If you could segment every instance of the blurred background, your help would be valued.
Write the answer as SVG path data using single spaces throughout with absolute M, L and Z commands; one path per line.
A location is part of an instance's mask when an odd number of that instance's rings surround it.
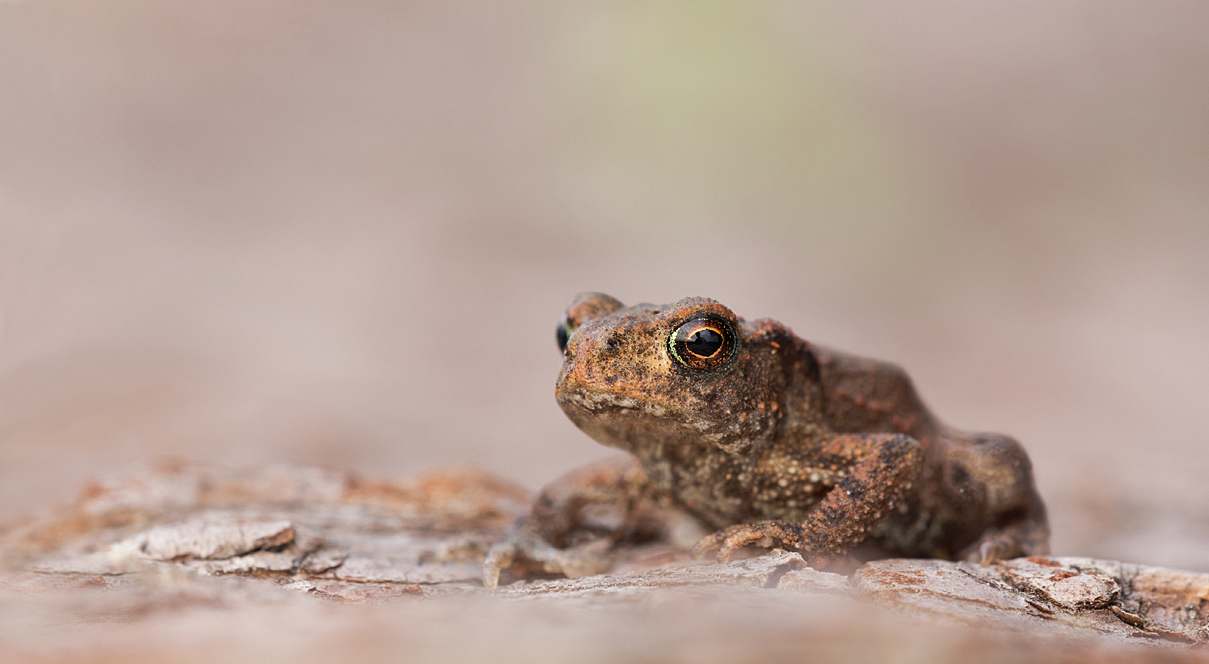
M 353 468 L 374 476 L 406 478 L 436 465 L 476 465 L 535 488 L 575 466 L 610 453 L 578 432 L 558 410 L 551 392 L 560 361 L 553 330 L 566 302 L 580 290 L 604 290 L 631 304 L 709 295 L 749 318 L 777 317 L 810 341 L 903 364 L 936 414 L 955 426 L 1012 433 L 1028 447 L 1053 518 L 1055 551 L 1209 571 L 1209 179 L 1209 4 L 1197 1 L 849 2 L 419 2 L 283 0 L 0 0 L 0 523 L 71 501 L 87 479 L 165 456 L 233 465 L 285 461 Z

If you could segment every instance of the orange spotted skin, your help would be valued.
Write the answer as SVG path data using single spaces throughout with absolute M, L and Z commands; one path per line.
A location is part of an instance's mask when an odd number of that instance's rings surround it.
M 569 477 L 548 486 L 521 527 L 545 543 L 561 543 L 575 526 L 574 514 L 588 501 L 632 505 L 645 498 L 678 505 L 717 532 L 699 543 L 698 550 L 718 549 L 720 560 L 743 545 L 789 547 L 820 563 L 834 559 L 861 545 L 862 554 L 963 558 L 983 561 L 1048 552 L 1048 526 L 1026 452 L 1014 439 L 996 434 L 969 434 L 944 427 L 926 409 L 905 373 L 894 365 L 826 350 L 797 337 L 787 326 L 770 319 L 746 321 L 713 300 L 693 296 L 668 305 L 639 304 L 628 308 L 606 294 L 584 293 L 572 300 L 558 332 L 565 359 L 556 384 L 556 398 L 567 416 L 591 438 L 634 456 L 592 476 L 590 497 Z M 509 555 L 489 557 L 488 568 L 526 559 L 525 546 L 512 546 Z

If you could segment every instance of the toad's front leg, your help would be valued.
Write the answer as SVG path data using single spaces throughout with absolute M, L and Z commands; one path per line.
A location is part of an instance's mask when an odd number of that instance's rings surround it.
M 718 562 L 725 562 L 733 551 L 745 545 L 756 545 L 764 547 L 783 546 L 801 551 L 814 562 L 826 561 L 841 555 L 866 538 L 869 533 L 902 499 L 916 483 L 923 468 L 923 449 L 917 440 L 903 434 L 847 434 L 819 437 L 799 452 L 803 455 L 803 465 L 835 465 L 846 472 L 803 521 L 768 520 L 730 526 L 704 539 L 693 549 L 698 555 L 716 548 Z M 776 481 L 802 481 L 801 474 L 787 474 Z
M 600 547 L 568 547 L 568 535 L 578 528 L 581 509 L 590 504 L 614 505 L 629 516 L 635 503 L 645 496 L 649 483 L 636 459 L 626 456 L 613 458 L 574 471 L 543 488 L 527 515 L 518 519 L 503 540 L 491 548 L 484 563 L 483 582 L 485 587 L 493 588 L 497 585 L 500 572 L 511 567 L 519 571 L 527 570 L 564 574 L 573 578 L 602 572 L 611 562 Z M 598 540 L 606 545 L 612 543 L 606 540 Z

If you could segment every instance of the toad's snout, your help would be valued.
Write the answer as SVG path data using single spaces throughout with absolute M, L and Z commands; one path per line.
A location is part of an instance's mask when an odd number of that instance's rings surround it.
M 556 399 L 573 420 L 607 412 L 619 415 L 640 413 L 660 417 L 668 414 L 661 397 L 661 374 L 667 371 L 666 356 L 661 359 L 658 347 L 652 353 L 651 346 L 659 344 L 646 336 L 614 329 L 589 327 L 577 331 L 567 345 L 564 362 L 556 384 Z

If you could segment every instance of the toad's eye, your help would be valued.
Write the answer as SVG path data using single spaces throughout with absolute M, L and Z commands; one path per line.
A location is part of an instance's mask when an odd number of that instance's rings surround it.
M 574 332 L 575 328 L 569 322 L 564 322 L 560 323 L 556 331 L 556 339 L 560 352 L 565 352 L 570 335 Z
M 684 366 L 698 370 L 711 370 L 722 366 L 734 352 L 736 334 L 730 324 L 725 320 L 710 318 L 689 320 L 677 329 L 669 339 L 669 349 L 674 359 Z

